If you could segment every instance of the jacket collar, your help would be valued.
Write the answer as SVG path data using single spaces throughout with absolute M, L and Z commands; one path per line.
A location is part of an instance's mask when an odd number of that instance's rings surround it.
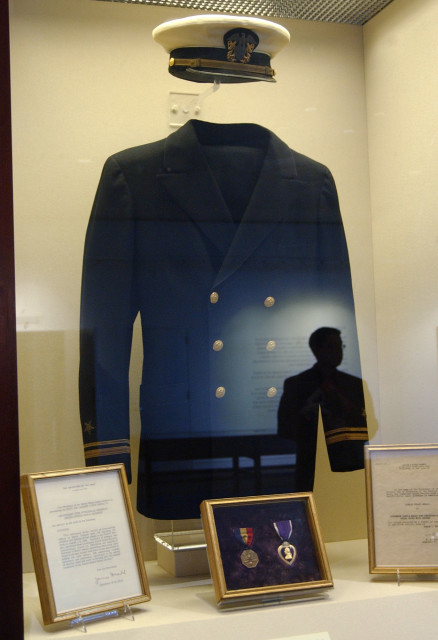
M 191 120 L 166 139 L 163 160 L 164 171 L 157 176 L 174 201 L 178 203 L 190 218 L 198 223 L 203 222 L 203 231 L 225 257 L 214 284 L 218 284 L 234 273 L 254 251 L 278 223 L 286 219 L 290 220 L 293 195 L 291 183 L 297 176 L 294 152 L 269 130 L 254 124 L 242 124 L 220 125 Z M 228 225 L 231 234 L 218 233 L 217 223 L 232 223 L 232 218 L 208 165 L 203 149 L 203 140 L 227 142 L 227 138 L 251 141 L 258 140 L 264 145 L 265 155 L 258 179 L 245 212 L 237 229 L 232 224 Z
M 293 153 L 289 147 L 269 130 L 258 125 L 248 123 L 242 124 L 221 124 L 209 123 L 195 120 L 191 120 L 168 137 L 165 142 L 163 167 L 166 174 L 172 175 L 182 173 L 196 172 L 205 168 L 205 157 L 202 151 L 203 140 L 216 141 L 217 144 L 239 140 L 261 145 L 264 140 L 268 140 L 265 165 L 271 165 L 276 175 L 276 179 L 281 178 L 290 179 L 296 177 L 296 168 Z

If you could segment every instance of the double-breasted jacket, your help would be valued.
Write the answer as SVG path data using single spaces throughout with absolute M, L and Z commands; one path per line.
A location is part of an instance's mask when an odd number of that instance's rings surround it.
M 215 124 L 191 121 L 165 139 L 122 151 L 106 160 L 93 207 L 85 240 L 81 308 L 80 405 L 86 464 L 124 462 L 130 476 L 129 370 L 133 324 L 138 314 L 142 317 L 143 363 L 140 397 L 141 433 L 139 461 L 138 510 L 157 519 L 197 517 L 201 499 L 292 490 L 294 442 L 277 436 L 277 410 L 283 379 L 302 368 L 296 349 L 315 327 L 325 324 L 340 326 L 355 362 L 359 361 L 348 253 L 335 185 L 327 167 L 292 150 L 271 131 L 254 124 Z

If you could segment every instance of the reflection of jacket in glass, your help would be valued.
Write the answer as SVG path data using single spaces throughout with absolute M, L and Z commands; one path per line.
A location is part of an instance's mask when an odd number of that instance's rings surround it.
M 140 395 L 141 431 L 138 494 L 138 510 L 148 516 L 162 519 L 198 517 L 201 499 L 259 492 L 249 479 L 257 466 L 241 468 L 231 484 L 217 484 L 220 474 L 226 481 L 223 459 L 248 460 L 248 455 L 227 445 L 231 438 L 259 435 L 277 437 L 275 388 L 280 388 L 285 375 L 281 349 L 264 350 L 261 366 L 256 351 L 262 341 L 276 340 L 281 332 L 295 340 L 296 313 L 305 315 L 336 301 L 343 314 L 338 323 L 355 327 L 349 260 L 334 182 L 328 168 L 290 149 L 270 131 L 255 125 L 216 125 L 191 121 L 163 140 L 120 152 L 106 162 L 93 207 L 85 243 L 81 308 L 80 405 L 86 464 L 124 462 L 130 475 L 129 394 L 129 367 L 133 322 L 139 312 L 141 319 L 144 357 Z M 290 479 L 284 475 L 277 492 L 290 491 Z M 350 350 L 355 351 L 356 335 L 349 335 Z M 269 396 L 264 389 L 275 389 Z
M 362 379 L 335 369 L 329 377 L 321 375 L 317 363 L 312 368 L 285 380 L 283 394 L 281 398 L 278 413 L 278 435 L 292 439 L 296 442 L 297 452 L 295 491 L 312 491 L 314 481 L 319 409 L 321 414 L 327 446 L 330 464 L 332 471 L 350 471 L 363 468 L 364 464 L 363 447 L 368 438 Z

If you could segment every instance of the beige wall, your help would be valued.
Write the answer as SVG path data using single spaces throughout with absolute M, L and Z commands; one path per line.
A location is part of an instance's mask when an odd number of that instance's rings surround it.
M 437 186 L 438 166 L 438 77 L 437 68 L 438 46 L 438 3 L 434 0 L 397 0 L 364 27 L 365 62 L 370 163 L 370 175 L 378 340 L 381 435 L 384 443 L 438 442 L 437 344 L 438 306 L 438 222 Z
M 113 152 L 169 135 L 168 114 L 169 92 L 199 92 L 200 87 L 171 77 L 167 72 L 167 55 L 151 38 L 151 30 L 162 21 L 189 14 L 181 10 L 85 0 L 11 0 L 11 20 L 15 213 L 21 457 L 22 473 L 83 466 L 77 392 L 79 295 L 83 241 L 93 198 L 104 159 Z M 379 397 L 376 345 L 372 241 L 362 27 L 281 20 L 291 33 L 291 45 L 274 60 L 278 81 L 275 85 L 262 84 L 225 86 L 204 101 L 200 118 L 220 122 L 254 121 L 271 129 L 295 149 L 330 166 L 337 183 L 350 252 L 357 313 L 363 375 L 367 388 L 367 409 L 375 432 L 378 423 Z M 325 540 L 365 537 L 364 473 L 332 474 L 321 446 L 315 493 Z M 135 452 L 139 441 L 138 390 L 141 360 L 138 330 L 134 347 L 131 379 L 132 441 Z M 168 528 L 170 523 L 155 523 L 138 516 L 138 525 L 146 558 L 154 557 L 152 532 Z M 32 567 L 25 533 L 25 569 Z

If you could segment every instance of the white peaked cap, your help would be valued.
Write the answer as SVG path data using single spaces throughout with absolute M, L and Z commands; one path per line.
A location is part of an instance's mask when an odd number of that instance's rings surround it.
M 254 80 L 273 80 L 274 73 L 270 66 L 270 60 L 290 42 L 290 35 L 287 29 L 276 23 L 259 18 L 221 15 L 201 15 L 168 21 L 156 27 L 152 33 L 154 40 L 158 43 L 170 54 L 169 71 L 174 75 L 198 82 L 212 81 L 213 77 L 219 77 L 225 82 L 242 82 Z M 240 51 L 248 51 L 243 58 L 236 57 L 234 48 L 231 54 L 223 37 L 230 33 L 239 34 Z

